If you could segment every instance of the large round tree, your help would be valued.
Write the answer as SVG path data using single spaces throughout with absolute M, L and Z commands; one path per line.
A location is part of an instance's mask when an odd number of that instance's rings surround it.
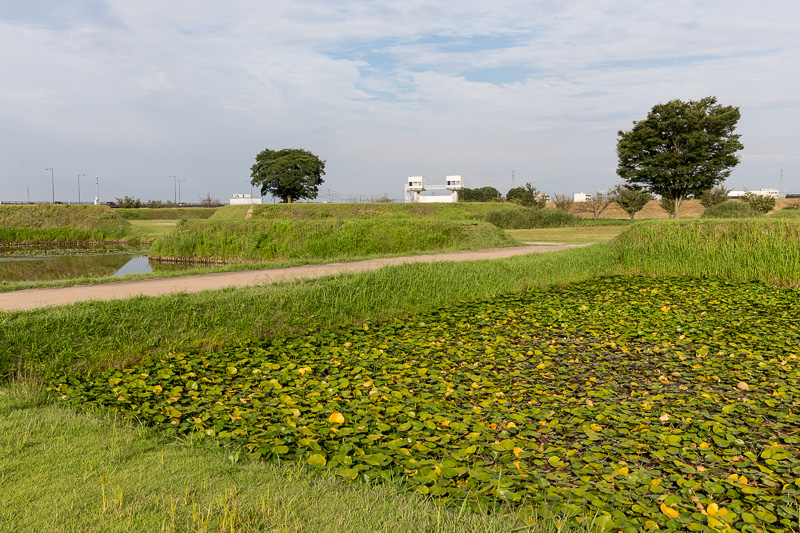
M 634 122 L 634 127 L 628 132 L 620 131 L 617 145 L 618 163 L 617 173 L 631 188 L 643 188 L 671 200 L 675 207 L 675 218 L 679 217 L 680 205 L 684 199 L 699 195 L 716 186 L 726 179 L 739 160 L 736 154 L 743 147 L 734 131 L 740 117 L 739 108 L 718 105 L 715 97 L 708 97 L 697 101 L 687 101 L 675 100 L 654 106 L 643 121 Z
M 266 149 L 256 156 L 256 162 L 251 169 L 251 184 L 260 187 L 262 195 L 269 194 L 281 198 L 282 202 L 289 203 L 303 198 L 312 199 L 317 198 L 319 185 L 323 183 L 322 177 L 325 173 L 325 162 L 309 151 L 301 149 L 283 149 L 277 151 Z

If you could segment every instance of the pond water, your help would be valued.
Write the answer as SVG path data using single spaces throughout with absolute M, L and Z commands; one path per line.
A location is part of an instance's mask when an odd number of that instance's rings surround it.
M 179 270 L 190 270 L 193 265 L 167 265 L 149 262 L 148 257 L 142 250 L 129 250 L 118 248 L 52 248 L 46 249 L 24 248 L 0 248 L 0 282 L 37 282 L 66 280 L 84 277 L 94 278 L 112 276 L 121 277 L 126 275 Z

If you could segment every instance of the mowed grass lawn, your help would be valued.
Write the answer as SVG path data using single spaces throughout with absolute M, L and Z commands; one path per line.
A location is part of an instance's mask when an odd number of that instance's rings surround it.
M 177 225 L 177 221 L 173 220 L 162 220 L 132 219 L 128 221 L 133 226 L 129 229 L 131 236 L 146 241 L 151 241 L 159 237 L 162 237 L 174 231 Z
M 570 227 L 529 229 L 507 230 L 505 232 L 515 239 L 522 242 L 538 242 L 572 244 L 603 243 L 609 242 L 627 228 L 627 225 L 585 225 Z

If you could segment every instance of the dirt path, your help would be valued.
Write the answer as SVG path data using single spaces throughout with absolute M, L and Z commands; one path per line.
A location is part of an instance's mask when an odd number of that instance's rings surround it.
M 83 301 L 121 299 L 143 295 L 156 296 L 179 292 L 196 292 L 234 287 L 241 287 L 301 279 L 314 278 L 343 273 L 350 273 L 374 270 L 389 265 L 426 262 L 495 259 L 533 253 L 556 251 L 585 245 L 544 244 L 538 243 L 532 246 L 465 251 L 414 256 L 375 259 L 342 263 L 334 263 L 275 269 L 209 274 L 158 279 L 107 283 L 106 284 L 24 290 L 0 294 L 0 311 L 29 310 L 49 306 L 67 305 Z

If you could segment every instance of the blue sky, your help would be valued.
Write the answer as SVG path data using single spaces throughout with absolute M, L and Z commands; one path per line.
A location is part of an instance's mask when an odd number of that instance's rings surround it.
M 430 183 L 443 183 L 445 175 L 462 174 L 468 187 L 493 186 L 505 193 L 511 186 L 512 170 L 518 185 L 527 182 L 549 193 L 591 192 L 616 185 L 616 132 L 628 129 L 657 103 L 716 95 L 721 104 L 740 107 L 741 162 L 725 185 L 735 188 L 779 187 L 783 168 L 783 191 L 800 192 L 800 32 L 796 32 L 800 3 L 788 0 L 744 1 L 627 0 L 523 1 L 378 1 L 148 0 L 0 0 L 0 201 L 51 199 L 50 167 L 54 168 L 56 200 L 76 201 L 79 173 L 83 201 L 94 196 L 94 175 L 99 176 L 102 201 L 127 195 L 147 199 L 172 200 L 176 175 L 184 202 L 209 194 L 227 200 L 234 192 L 249 192 L 249 173 L 256 154 L 265 148 L 307 148 L 328 162 L 320 198 L 337 200 L 384 195 L 401 199 L 406 176 L 425 175 Z

